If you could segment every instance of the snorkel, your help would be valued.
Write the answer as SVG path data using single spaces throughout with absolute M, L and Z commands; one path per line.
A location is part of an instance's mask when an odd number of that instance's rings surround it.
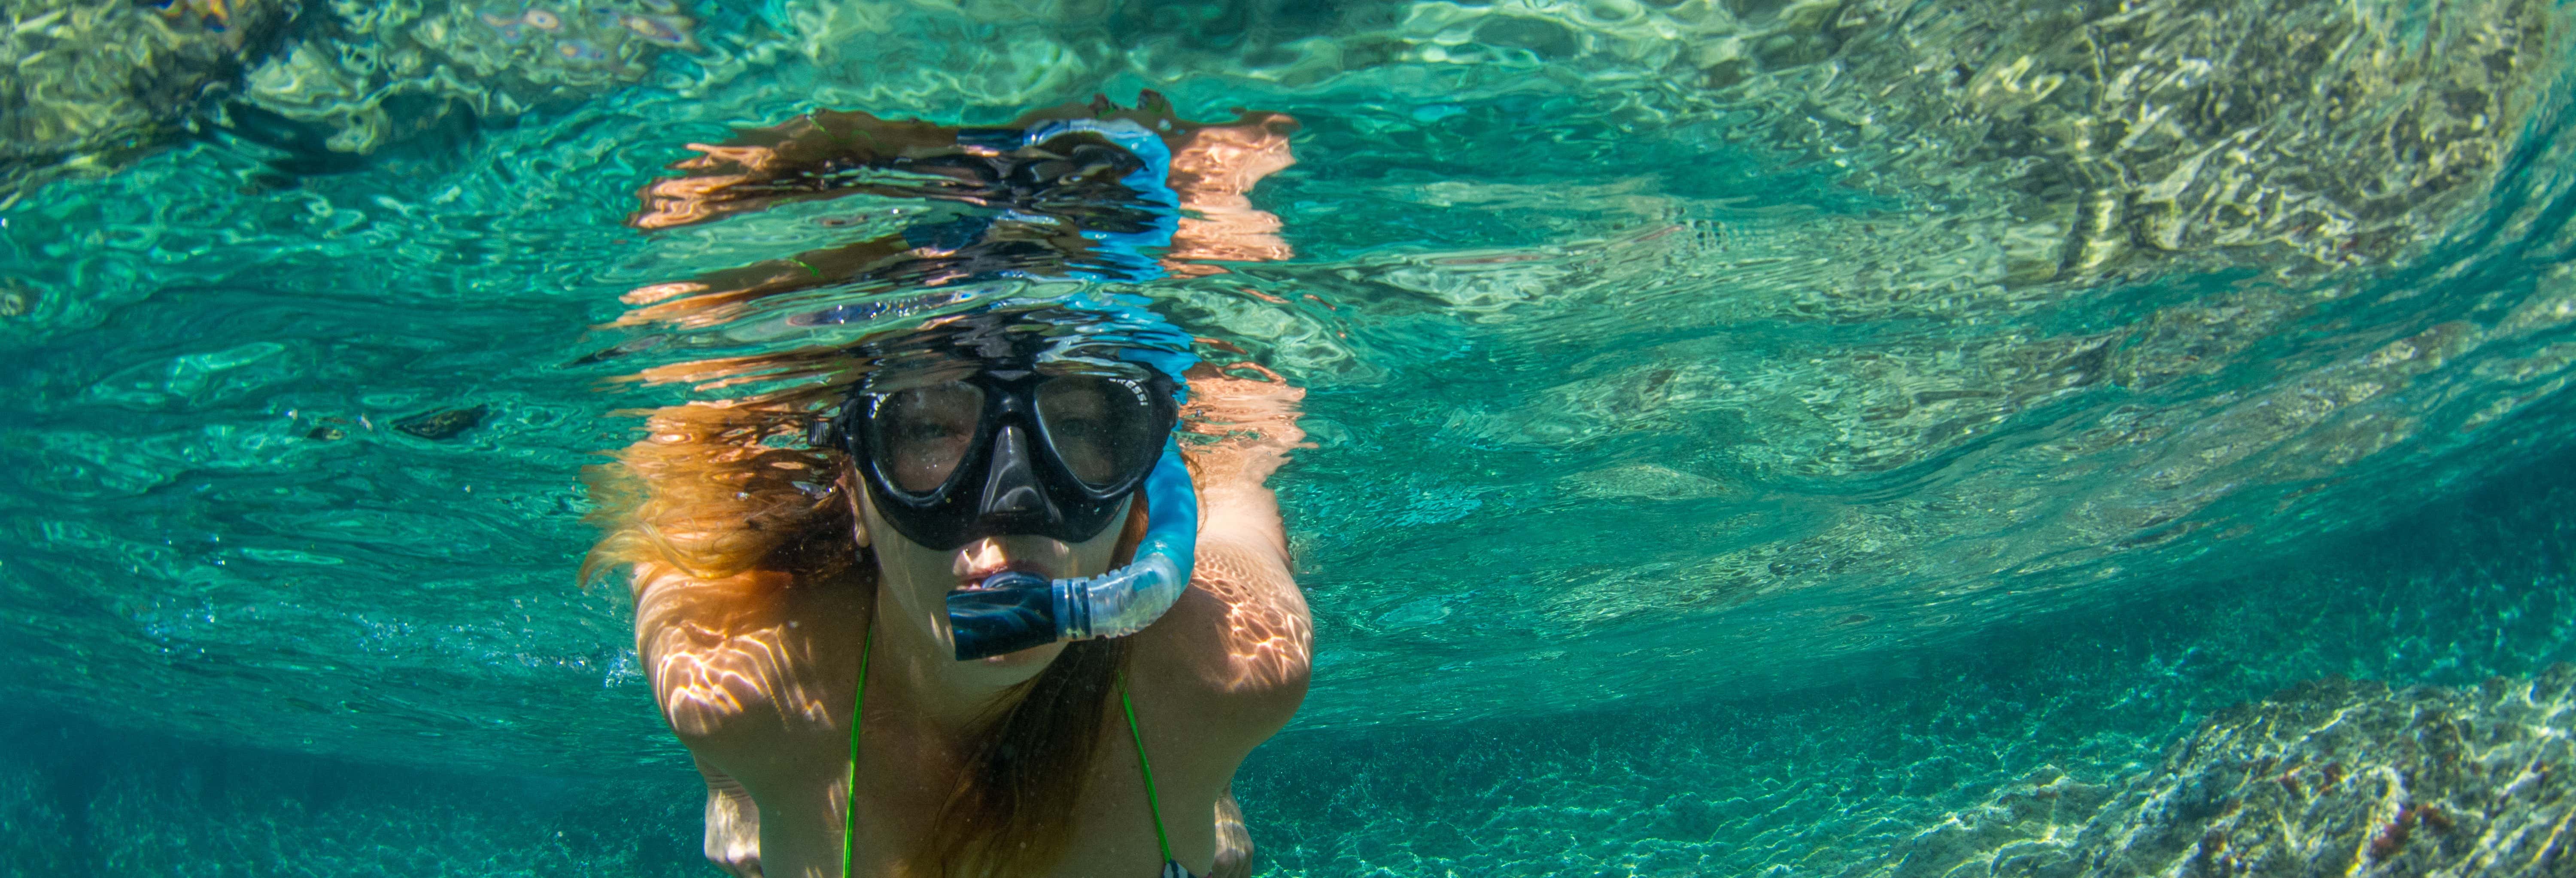
M 1067 267 L 1060 276 L 1092 281 L 1147 281 L 1165 275 L 1152 249 L 1169 246 L 1177 228 L 1179 197 L 1168 184 L 1172 155 L 1169 147 L 1155 132 L 1130 119 L 1066 119 L 1046 122 L 1028 129 L 1017 145 L 1027 149 L 1067 133 L 1087 133 L 1103 138 L 1140 160 L 1141 166 L 1118 180 L 1133 194 L 1134 205 L 1151 208 L 1143 213 L 1151 221 L 1128 232 L 1084 228 L 1079 234 L 1099 247 L 1093 254 L 1109 273 Z M 1013 270 L 1003 274 L 1041 279 L 1019 271 Z
M 1049 579 L 1021 571 L 1004 571 L 988 577 L 974 587 L 951 592 L 945 597 L 957 660 L 965 661 L 1009 653 L 1055 642 L 1135 634 L 1161 617 L 1186 589 L 1192 575 L 1197 526 L 1197 505 L 1194 486 L 1180 455 L 1176 438 L 1171 438 L 1140 491 L 1147 505 L 1147 527 L 1130 564 L 1097 576 Z

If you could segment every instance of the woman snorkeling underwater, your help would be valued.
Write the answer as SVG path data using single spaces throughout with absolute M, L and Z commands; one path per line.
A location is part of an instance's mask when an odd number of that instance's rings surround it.
M 1306 690 L 1312 631 L 1267 477 L 1297 442 L 1296 389 L 1256 366 L 1189 367 L 1188 338 L 1141 311 L 1077 297 L 983 305 L 808 359 L 813 371 L 847 377 L 785 394 L 660 408 L 620 461 L 635 491 L 590 565 L 632 564 L 639 652 L 664 715 L 707 781 L 706 855 L 742 876 L 1208 876 L 1249 874 L 1250 842 L 1229 789 L 1237 765 L 1292 717 Z M 756 281 L 713 291 L 715 307 L 738 307 Z M 980 245 L 952 242 L 915 249 L 946 259 Z M 834 273 L 885 272 L 889 260 L 834 267 Z M 1013 234 L 1017 277 L 1035 273 Z M 1209 125 L 1165 130 L 1186 145 Z M 1067 153 L 1061 138 L 1032 150 Z

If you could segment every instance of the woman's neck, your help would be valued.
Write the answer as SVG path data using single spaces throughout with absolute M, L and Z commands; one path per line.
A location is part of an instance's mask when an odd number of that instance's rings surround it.
M 942 733 L 958 733 L 1007 707 L 1004 699 L 1020 697 L 1019 686 L 1041 674 L 1064 649 L 1060 643 L 981 660 L 956 661 L 951 648 L 931 634 L 943 620 L 914 620 L 891 618 L 889 614 L 901 613 L 900 602 L 881 599 L 875 621 L 870 696 L 894 695 Z

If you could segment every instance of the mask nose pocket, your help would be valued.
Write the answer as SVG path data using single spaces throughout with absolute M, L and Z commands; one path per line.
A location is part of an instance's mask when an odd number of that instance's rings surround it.
M 1056 518 L 1037 477 L 1026 437 L 1019 425 L 1003 427 L 995 437 L 990 467 L 978 512 L 979 517 L 991 519 L 1051 521 Z

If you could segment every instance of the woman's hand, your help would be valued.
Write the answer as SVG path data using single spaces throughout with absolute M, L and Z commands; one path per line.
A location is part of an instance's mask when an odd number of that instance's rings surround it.
M 709 767 L 702 759 L 696 762 L 709 790 L 705 808 L 703 851 L 710 862 L 737 878 L 761 878 L 758 808 L 748 792 L 733 778 Z

